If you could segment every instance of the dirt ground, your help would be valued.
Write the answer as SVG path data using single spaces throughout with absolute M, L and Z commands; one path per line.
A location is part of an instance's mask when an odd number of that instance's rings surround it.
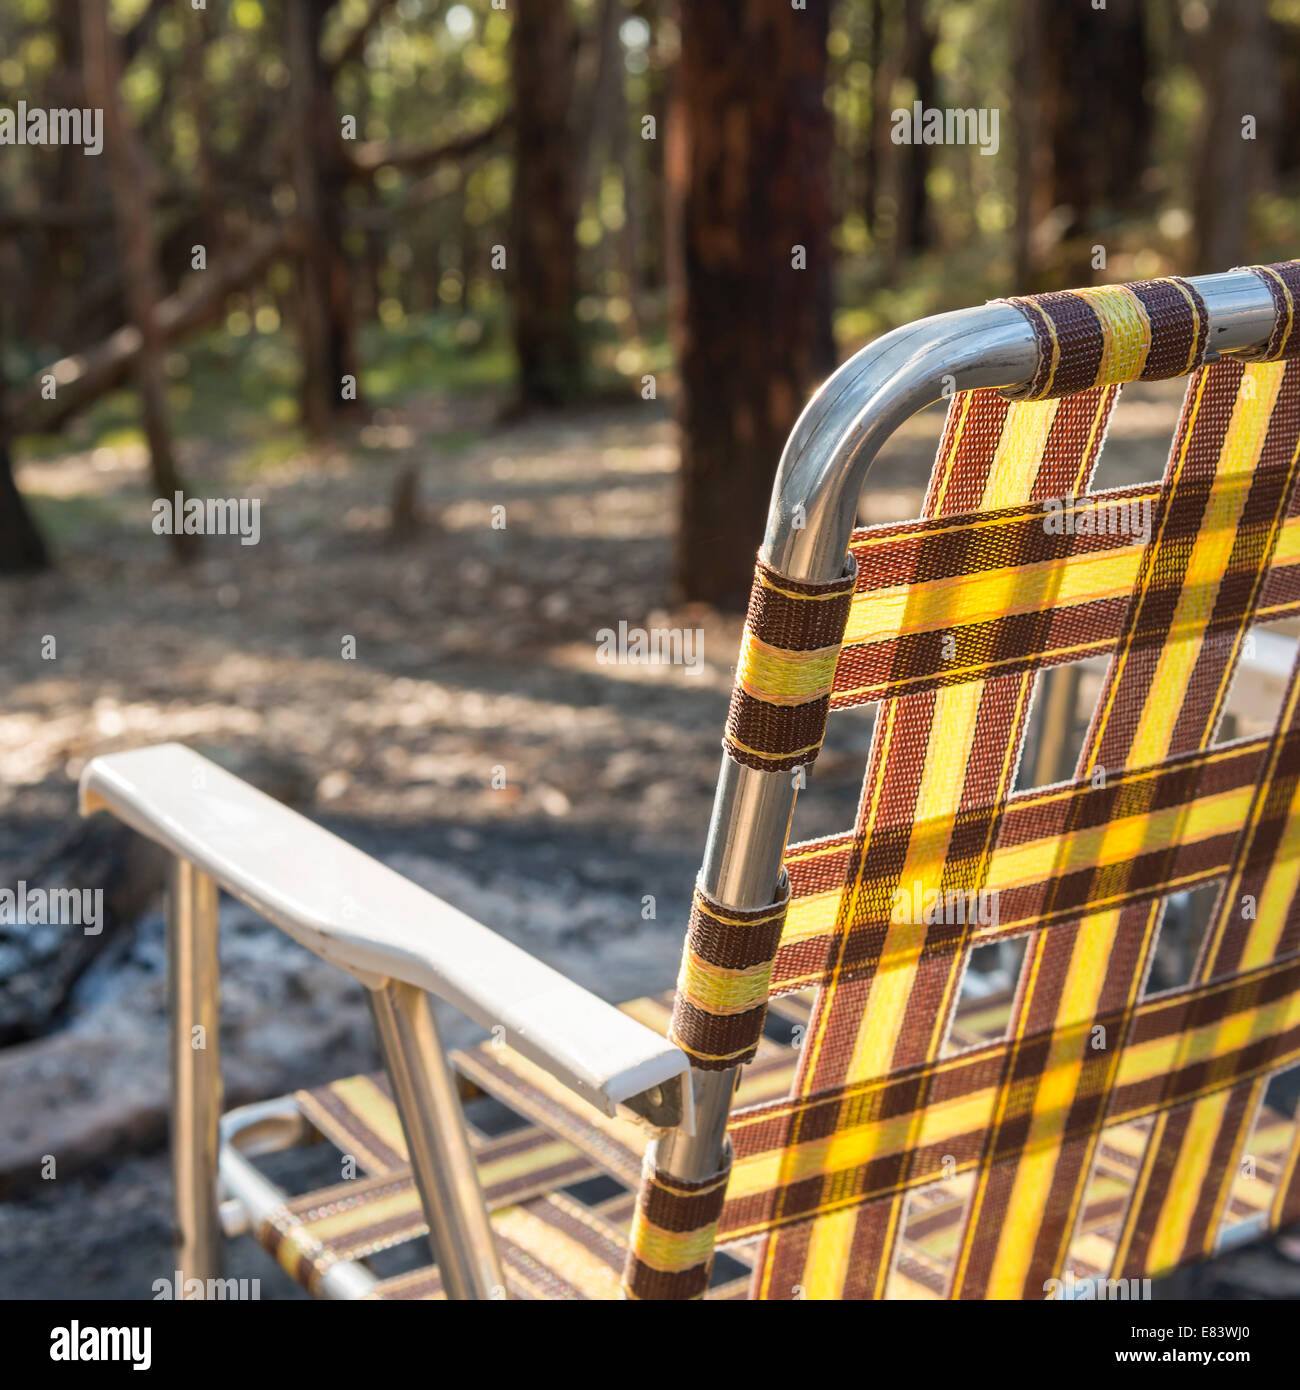
M 78 771 L 93 754 L 172 738 L 274 766 L 294 803 L 347 817 L 490 827 L 526 823 L 625 835 L 631 852 L 641 843 L 698 848 L 708 812 L 740 623 L 705 611 L 666 613 L 676 463 L 672 427 L 653 403 L 493 429 L 479 412 L 436 406 L 390 413 L 361 433 L 361 447 L 294 457 L 247 480 L 217 446 L 207 445 L 184 462 L 201 492 L 244 491 L 262 499 L 260 543 L 211 537 L 198 564 L 178 570 L 149 526 L 149 491 L 139 448 L 102 449 L 27 465 L 21 484 L 52 507 L 90 497 L 95 508 L 62 550 L 59 575 L 10 585 L 2 661 L 0 856 L 34 824 L 68 818 Z M 1134 387 L 1119 409 L 1097 480 L 1108 487 L 1160 475 L 1177 399 L 1167 384 Z M 915 516 L 942 416 L 930 410 L 908 424 L 875 465 L 862 506 L 864 521 Z M 818 794 L 801 798 L 802 831 L 811 835 L 846 824 L 840 789 L 856 787 L 865 719 L 849 711 L 832 721 L 831 742 L 815 773 Z M 596 634 L 619 624 L 703 628 L 702 667 L 600 664 Z M 390 542 L 387 507 L 398 472 L 415 464 L 428 519 L 424 534 L 402 548 Z M 425 442 L 472 429 L 475 442 L 445 451 Z M 346 637 L 355 639 L 355 660 L 342 655 Z
M 707 821 L 740 622 L 705 610 L 666 611 L 676 458 L 672 426 L 654 403 L 496 426 L 490 405 L 433 404 L 384 412 L 348 446 L 289 457 L 249 476 L 238 452 L 217 442 L 191 447 L 181 461 L 197 492 L 260 497 L 261 542 L 209 537 L 196 565 L 178 569 L 148 525 L 150 493 L 138 447 L 102 448 L 26 464 L 19 479 L 56 523 L 59 573 L 9 585 L 0 619 L 0 871 L 12 878 L 75 816 L 75 778 L 92 755 L 173 739 L 207 752 L 456 901 L 613 1000 L 671 985 L 689 889 Z M 146 1296 L 147 1273 L 166 1266 L 165 1163 L 158 1153 L 161 1066 L 142 1087 L 139 1122 L 122 1145 L 88 1157 L 52 1191 L 29 1189 L 0 1207 L 0 1296 Z M 333 1032 L 292 1085 L 373 1064 L 357 992 L 330 997 L 329 1019 L 293 996 L 316 987 L 307 962 L 239 920 L 228 950 L 247 1030 L 233 1033 L 236 1096 L 273 1084 L 312 1048 L 281 1033 L 290 1017 Z M 133 1068 L 162 1035 L 156 912 L 74 999 L 66 1039 L 37 1041 L 102 1054 L 104 1018 L 134 1000 L 148 1025 L 124 1052 Z M 866 712 L 838 715 L 795 823 L 797 839 L 850 824 L 871 725 Z M 1114 486 L 1160 475 L 1178 395 L 1166 385 L 1134 388 L 1118 413 L 1097 486 Z M 915 516 L 942 418 L 932 411 L 911 422 L 877 464 L 862 508 L 865 521 Z M 702 629 L 701 668 L 601 664 L 596 634 L 619 625 Z M 1268 1274 L 1207 1274 L 1216 1296 L 1278 1297 L 1292 1266 L 1264 1247 L 1215 1262 L 1226 1271 L 1244 1259 Z M 403 546 L 389 535 L 389 500 L 400 472 L 417 467 L 423 530 Z M 293 1292 L 247 1244 L 230 1273 L 261 1273 L 266 1296 Z M 647 894 L 663 908 L 649 924 L 639 910 Z

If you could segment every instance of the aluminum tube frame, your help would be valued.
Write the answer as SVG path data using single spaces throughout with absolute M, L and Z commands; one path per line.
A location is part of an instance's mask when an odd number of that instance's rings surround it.
M 223 1234 L 228 1238 L 253 1233 L 254 1225 L 250 1212 L 232 1192 L 226 1180 L 228 1157 L 233 1152 L 246 1161 L 253 1156 L 280 1152 L 306 1142 L 315 1134 L 291 1096 L 283 1096 L 272 1100 L 252 1103 L 223 1114 L 220 1123 L 219 1183 L 221 1201 L 219 1210 Z
M 429 1230 L 429 1239 L 448 1299 L 505 1299 L 506 1285 L 459 1099 L 457 1084 L 446 1057 L 428 995 L 421 988 L 391 979 L 368 994 Z
M 785 445 L 774 485 L 761 559 L 785 577 L 802 582 L 829 582 L 842 573 L 861 493 L 872 462 L 890 435 L 920 409 L 955 393 L 980 388 L 1013 388 L 1030 382 L 1038 365 L 1038 348 L 1027 318 L 1011 305 L 994 301 L 983 306 L 930 317 L 892 331 L 859 351 L 828 379 L 800 415 Z M 764 772 L 737 763 L 724 752 L 700 880 L 702 890 L 727 907 L 742 909 L 764 906 L 774 900 L 799 783 L 793 774 Z M 718 1173 L 726 1161 L 726 1124 L 739 1069 L 692 1073 L 697 1125 L 693 1136 L 674 1131 L 653 1144 L 652 1159 L 663 1172 L 696 1182 Z M 1266 343 L 1276 321 L 1272 297 L 1262 279 L 1246 269 L 1190 279 L 1210 314 L 1208 362 L 1225 353 Z
M 199 1280 L 206 1291 L 207 1281 L 221 1277 L 222 1233 L 218 1207 L 219 1129 L 222 1101 L 220 1050 L 220 994 L 218 948 L 218 891 L 214 879 L 179 857 L 171 863 L 167 909 L 167 961 L 171 1105 L 170 1120 L 176 1262 L 184 1280 Z
M 277 1219 L 291 1199 L 288 1194 L 264 1176 L 244 1155 L 228 1142 L 221 1151 L 221 1185 L 245 1214 L 249 1228 L 254 1230 L 265 1221 Z M 326 1299 L 344 1301 L 359 1300 L 372 1291 L 380 1281 L 360 1261 L 338 1259 L 320 1276 L 319 1291 Z

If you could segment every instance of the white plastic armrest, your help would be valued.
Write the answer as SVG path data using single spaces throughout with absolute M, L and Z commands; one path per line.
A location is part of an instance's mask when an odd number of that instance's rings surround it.
M 184 746 L 168 744 L 95 758 L 85 769 L 79 785 L 82 815 L 106 808 L 128 825 L 209 874 L 219 885 L 317 954 L 351 972 L 372 988 L 390 977 L 427 989 L 488 1029 L 503 1028 L 505 1041 L 609 1116 L 622 1103 L 660 1125 L 692 1124 L 689 1064 L 684 1054 L 657 1034 L 424 889 Z

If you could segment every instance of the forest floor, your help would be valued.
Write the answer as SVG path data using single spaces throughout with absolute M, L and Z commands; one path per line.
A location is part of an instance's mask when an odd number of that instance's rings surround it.
M 150 489 L 139 444 L 104 445 L 27 462 L 19 478 L 56 543 L 58 572 L 10 585 L 3 662 L 5 705 L 0 721 L 0 837 L 71 814 L 75 778 L 90 755 L 168 738 L 257 756 L 287 780 L 277 793 L 296 804 L 339 816 L 484 827 L 525 824 L 626 835 L 631 852 L 639 845 L 699 847 L 741 624 L 703 608 L 667 612 L 677 459 L 672 426 L 655 402 L 495 426 L 492 403 L 480 397 L 459 408 L 445 401 L 386 410 L 347 444 L 257 462 L 211 438 L 186 446 L 180 460 L 192 494 L 260 498 L 260 541 L 246 546 L 235 536 L 205 538 L 197 563 L 178 567 L 150 525 Z M 1175 415 L 1168 384 L 1135 387 L 1118 411 L 1096 485 L 1110 487 L 1159 475 Z M 933 409 L 909 422 L 875 465 L 861 519 L 884 522 L 916 515 L 942 417 Z M 701 629 L 698 664 L 603 665 L 596 634 L 619 625 Z M 389 534 L 390 502 L 398 475 L 414 465 L 423 506 L 423 532 L 401 546 Z M 856 784 L 861 737 L 833 738 L 852 713 L 832 722 L 832 745 L 815 770 L 818 785 Z M 842 808 L 810 796 L 807 834 L 841 827 Z
M 57 550 L 58 572 L 8 586 L 0 675 L 0 883 L 16 879 L 75 819 L 75 778 L 93 755 L 172 739 L 200 749 L 427 885 L 612 1000 L 669 988 L 710 805 L 740 620 L 703 609 L 667 610 L 677 462 L 673 428 L 659 403 L 636 403 L 502 424 L 490 395 L 386 407 L 353 437 L 331 448 L 250 452 L 217 432 L 186 441 L 179 462 L 193 494 L 260 498 L 260 542 L 205 537 L 198 561 L 179 568 L 149 524 L 152 492 L 136 440 L 41 451 L 18 474 Z M 143 1296 L 166 1263 L 165 1164 L 157 1154 L 165 1102 L 160 911 L 156 907 L 129 936 L 109 945 L 75 990 L 56 1033 L 0 1052 L 0 1085 L 42 1095 L 23 1129 L 0 1142 L 0 1295 Z M 361 992 L 234 905 L 223 907 L 224 1050 L 232 1102 L 376 1064 Z M 850 825 L 871 725 L 868 712 L 837 715 L 794 827 L 798 839 Z M 1135 388 L 1118 413 L 1097 486 L 1114 486 L 1160 475 L 1178 399 L 1165 385 Z M 867 521 L 915 516 L 943 417 L 931 410 L 904 429 L 877 465 L 862 512 Z M 620 624 L 700 630 L 699 666 L 601 664 L 597 633 Z M 417 469 L 421 530 L 401 545 L 390 534 L 391 500 L 401 474 Z M 41 1153 L 72 1155 L 55 1194 L 32 1180 Z M 252 1251 L 268 1292 L 287 1293 Z

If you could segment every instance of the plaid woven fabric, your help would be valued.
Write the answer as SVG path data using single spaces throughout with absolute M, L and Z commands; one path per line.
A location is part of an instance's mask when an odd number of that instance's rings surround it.
M 855 579 L 829 707 L 880 702 L 857 821 L 849 832 L 789 849 L 790 901 L 769 982 L 773 995 L 816 990 L 790 1096 L 736 1110 L 730 1127 L 734 1156 L 718 1239 L 760 1238 L 753 1295 L 762 1298 L 927 1296 L 1043 1298 L 1066 1269 L 1118 1277 L 1161 1273 L 1215 1248 L 1269 1077 L 1300 1060 L 1300 685 L 1294 678 L 1273 734 L 1223 743 L 1217 732 L 1249 629 L 1300 613 L 1300 523 L 1296 486 L 1300 415 L 1300 334 L 1293 332 L 1300 266 L 1257 267 L 1275 303 L 1277 328 L 1257 355 L 1203 365 L 1209 323 L 1193 287 L 1175 279 L 1015 301 L 1040 343 L 1040 369 L 1019 400 L 980 390 L 953 399 L 921 520 L 854 533 Z M 1074 779 L 1052 787 L 1014 791 L 1037 670 L 1098 655 L 1110 663 Z M 1087 490 L 1122 381 L 1191 375 L 1165 474 L 1158 484 L 1095 494 Z M 964 970 L 976 945 L 1024 937 L 1023 965 L 1003 1035 L 954 1050 L 950 1029 Z M 1190 983 L 1149 997 L 1145 986 L 1169 894 L 1219 882 L 1218 906 Z M 1300 1152 L 1293 1123 L 1271 1149 L 1269 1198 L 1253 1205 L 1271 1225 L 1300 1217 Z M 949 1257 L 937 1266 L 907 1233 L 941 1216 Z
M 487 1043 L 451 1056 L 463 1086 L 476 1095 L 481 1088 L 530 1121 L 490 1137 L 470 1122 L 467 1128 L 512 1299 L 609 1299 L 618 1297 L 631 1228 L 652 1222 L 656 1211 L 640 1212 L 633 1190 L 639 1182 L 648 1130 L 628 1119 L 603 1116 L 535 1064 L 508 1049 Z M 309 1292 L 321 1296 L 325 1279 L 342 1262 L 366 1262 L 382 1252 L 404 1249 L 405 1259 L 428 1260 L 427 1225 L 408 1159 L 400 1119 L 386 1077 L 359 1075 L 293 1094 L 292 1101 L 309 1127 L 361 1166 L 365 1175 L 293 1198 L 258 1214 L 253 1233 L 287 1273 Z M 763 1038 L 738 1093 L 742 1103 L 754 1103 L 788 1091 L 794 1054 Z M 425 1263 L 419 1269 L 381 1279 L 365 1297 L 384 1300 L 438 1299 L 445 1296 L 438 1266 Z M 672 995 L 632 1000 L 620 1007 L 646 1025 L 666 1034 L 673 1004 Z M 745 1298 L 749 1279 L 741 1275 L 706 1290 L 710 1300 Z M 615 1180 L 614 1195 L 575 1194 L 600 1174 Z M 750 1252 L 742 1247 L 730 1252 L 740 1268 L 750 1263 Z M 662 1275 L 651 1272 L 651 1296 L 661 1296 Z M 714 1223 L 724 1195 L 720 1187 L 712 1195 Z
M 1028 319 L 1039 347 L 1039 367 L 1033 379 L 1023 390 L 1004 394 L 1035 400 L 1067 395 L 1092 386 L 1136 380 L 1166 379 L 1187 374 L 1203 363 L 1208 343 L 1208 314 L 1199 294 L 1188 281 L 1174 278 L 1009 299 Z

